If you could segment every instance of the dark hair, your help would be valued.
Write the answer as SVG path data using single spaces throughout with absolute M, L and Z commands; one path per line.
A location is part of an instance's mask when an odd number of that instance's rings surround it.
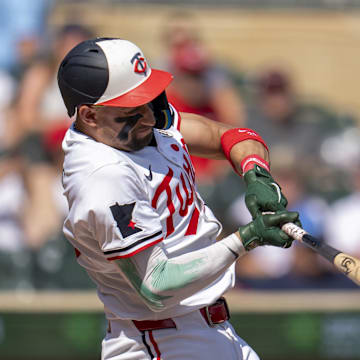
M 269 71 L 261 75 L 259 79 L 259 87 L 261 92 L 266 93 L 288 93 L 291 87 L 290 85 L 290 81 L 286 74 L 280 71 L 274 70 L 273 71 Z
M 70 23 L 64 25 L 58 29 L 56 33 L 56 37 L 59 38 L 63 37 L 69 34 L 78 34 L 85 38 L 86 39 L 94 38 L 95 36 L 93 30 L 88 27 L 84 25 L 78 24 Z

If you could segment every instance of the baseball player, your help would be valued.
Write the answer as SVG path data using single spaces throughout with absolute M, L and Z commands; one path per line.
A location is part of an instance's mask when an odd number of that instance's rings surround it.
M 180 114 L 167 102 L 165 91 L 173 76 L 163 71 L 152 69 L 140 49 L 130 41 L 113 38 L 98 38 L 82 42 L 69 52 L 60 65 L 58 73 L 58 84 L 69 115 L 77 117 L 62 142 L 65 155 L 63 177 L 63 184 L 69 207 L 69 212 L 64 224 L 64 233 L 74 247 L 78 261 L 96 284 L 109 325 L 102 346 L 102 359 L 131 360 L 160 359 L 259 359 L 251 347 L 237 335 L 229 322 L 229 312 L 223 294 L 234 285 L 234 262 L 249 251 L 259 245 L 291 246 L 291 239 L 279 229 L 283 223 L 297 221 L 299 214 L 286 211 L 286 201 L 269 171 L 267 146 L 258 134 L 248 129 L 236 129 L 193 114 Z M 228 159 L 247 184 L 246 202 L 254 220 L 223 240 L 215 241 L 223 228 L 196 190 L 194 170 L 188 153 L 211 158 Z

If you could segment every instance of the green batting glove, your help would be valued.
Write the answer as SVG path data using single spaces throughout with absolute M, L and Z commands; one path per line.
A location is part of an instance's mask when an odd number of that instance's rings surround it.
M 280 229 L 282 225 L 289 222 L 296 222 L 300 215 L 296 212 L 291 212 L 284 210 L 269 214 L 260 215 L 251 222 L 246 225 L 239 228 L 239 231 L 244 248 L 248 251 L 252 250 L 258 246 L 269 245 L 286 248 L 291 246 L 293 239 Z
M 256 164 L 255 164 L 254 168 L 248 171 L 244 175 L 244 180 L 247 186 L 245 197 L 245 202 L 248 209 L 251 214 L 253 219 L 260 215 L 264 212 L 285 210 L 288 202 L 282 193 L 280 187 L 272 177 L 270 173 L 265 169 Z

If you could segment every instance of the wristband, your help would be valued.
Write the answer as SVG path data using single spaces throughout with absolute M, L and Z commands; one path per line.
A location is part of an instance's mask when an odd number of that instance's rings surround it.
M 221 145 L 224 153 L 226 157 L 231 164 L 235 171 L 237 172 L 236 168 L 232 161 L 230 157 L 230 153 L 233 146 L 242 141 L 247 140 L 252 140 L 260 142 L 268 151 L 268 148 L 265 142 L 261 137 L 261 136 L 254 131 L 250 129 L 246 128 L 234 128 L 226 131 L 221 137 Z
M 247 171 L 248 171 L 254 168 L 255 164 L 256 164 L 270 172 L 270 166 L 268 162 L 259 156 L 255 154 L 247 156 L 242 160 L 241 164 L 241 168 L 243 176 Z

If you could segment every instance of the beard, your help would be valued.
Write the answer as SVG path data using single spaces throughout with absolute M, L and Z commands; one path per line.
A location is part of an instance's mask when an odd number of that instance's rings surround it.
M 139 137 L 135 136 L 131 137 L 131 139 L 123 146 L 127 148 L 126 149 L 124 148 L 123 150 L 131 152 L 132 151 L 138 151 L 142 149 L 150 144 L 153 138 L 153 131 L 150 132 L 150 133 L 145 136 Z

